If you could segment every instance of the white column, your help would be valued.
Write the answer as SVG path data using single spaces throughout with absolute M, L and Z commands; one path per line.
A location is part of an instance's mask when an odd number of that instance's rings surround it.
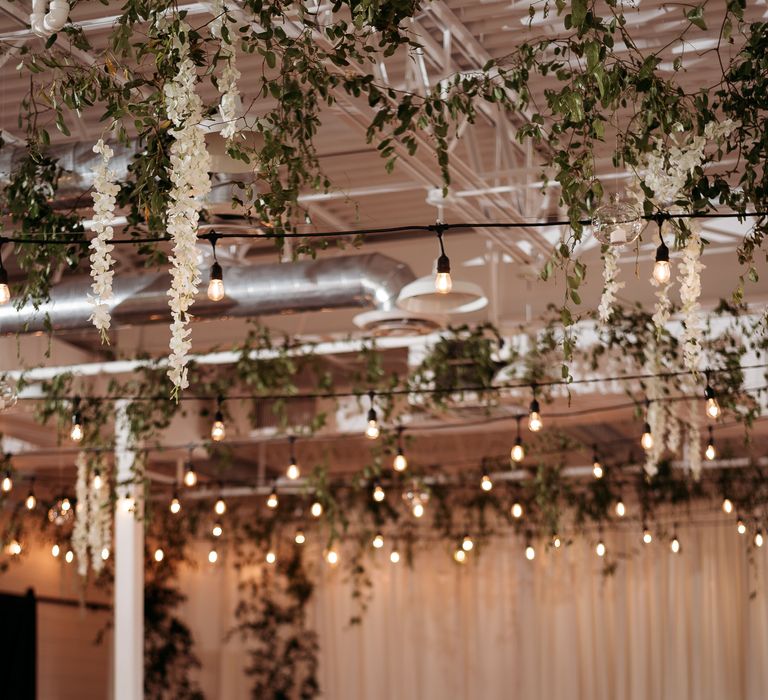
M 133 467 L 135 455 L 129 448 L 129 428 L 126 410 L 129 402 L 122 400 L 115 403 L 115 453 L 117 496 L 114 535 L 115 565 L 114 596 L 114 700 L 140 700 L 143 696 L 144 578 L 144 534 L 141 519 L 142 507 L 141 490 L 134 481 Z

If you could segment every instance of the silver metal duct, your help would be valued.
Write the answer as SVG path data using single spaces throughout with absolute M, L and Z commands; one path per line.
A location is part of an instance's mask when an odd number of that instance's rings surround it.
M 356 307 L 374 307 L 385 312 L 393 309 L 400 289 L 416 278 L 409 266 L 384 255 L 376 253 L 311 261 L 224 269 L 226 299 L 212 303 L 206 296 L 208 270 L 201 271 L 201 292 L 192 308 L 193 316 L 202 319 L 214 319 L 228 317 L 246 317 Z M 40 306 L 37 310 L 30 304 L 17 311 L 11 303 L 0 307 L 0 334 L 26 333 L 44 330 L 46 313 L 54 330 L 73 330 L 90 328 L 89 318 L 92 308 L 88 301 L 90 278 L 82 276 L 55 286 L 51 293 L 51 302 Z M 170 320 L 167 292 L 170 285 L 169 272 L 121 276 L 118 271 L 114 279 L 114 297 L 110 307 L 113 323 L 117 325 L 143 324 Z

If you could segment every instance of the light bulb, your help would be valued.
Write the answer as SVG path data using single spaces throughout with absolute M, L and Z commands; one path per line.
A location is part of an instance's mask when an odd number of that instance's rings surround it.
M 670 543 L 670 551 L 675 554 L 679 553 L 681 548 L 680 543 L 676 535 L 672 539 Z
M 162 548 L 157 548 L 154 553 L 154 560 L 159 563 L 163 561 L 164 557 L 164 552 Z
M 606 547 L 603 541 L 601 539 L 597 544 L 595 549 L 597 556 L 602 557 L 604 557 L 606 553 Z
M 514 502 L 511 508 L 511 514 L 515 519 L 519 519 L 523 516 L 524 512 L 523 506 L 518 502 Z
M 221 266 L 216 261 L 212 266 L 207 291 L 207 295 L 210 300 L 216 302 L 221 301 L 225 295 L 225 290 Z
M 435 279 L 435 288 L 438 293 L 443 294 L 449 294 L 452 289 L 452 281 L 450 272 L 437 272 Z
M 34 492 L 30 491 L 25 501 L 25 505 L 28 510 L 34 510 L 36 506 L 37 502 Z
M 0 488 L 2 492 L 7 493 L 11 491 L 13 487 L 13 482 L 10 471 L 6 471 L 1 483 L 0 484 Z
M 660 284 L 665 284 L 669 282 L 671 275 L 671 267 L 669 261 L 661 261 L 657 260 L 654 265 L 653 274 L 654 279 Z
M 213 549 L 209 551 L 208 555 L 208 559 L 209 563 L 213 564 L 217 562 L 218 558 L 218 554 L 216 550 L 214 549 Z
M 379 437 L 380 432 L 377 421 L 375 418 L 368 420 L 366 429 L 365 434 L 368 439 L 374 440 Z
M 276 491 L 272 490 L 269 495 L 266 502 L 267 507 L 273 509 L 277 508 L 279 504 L 279 500 L 278 495 Z
M 604 471 L 602 466 L 600 462 L 596 460 L 593 464 L 593 475 L 595 479 L 600 479 L 604 476 Z
M 179 499 L 175 495 L 171 501 L 169 507 L 170 512 L 175 515 L 179 513 L 182 507 Z
M 93 475 L 92 484 L 93 489 L 97 491 L 101 489 L 103 485 L 103 479 L 99 470 L 96 470 Z
M 377 484 L 373 490 L 372 496 L 374 501 L 379 502 L 384 502 L 386 494 L 384 490 L 381 486 Z
M 474 546 L 473 539 L 468 535 L 464 535 L 461 545 L 462 549 L 468 552 L 472 550 Z
M 653 540 L 653 537 L 651 531 L 644 527 L 642 539 L 644 544 L 651 544 Z
M 754 537 L 754 543 L 756 547 L 762 547 L 764 542 L 764 540 L 763 535 L 761 530 L 757 530 Z
M 530 544 L 528 544 L 525 549 L 525 556 L 527 560 L 531 561 L 535 559 L 535 551 L 534 547 Z
M 305 543 L 306 541 L 306 537 L 303 531 L 299 529 L 299 530 L 296 531 L 294 538 L 295 543 L 301 545 Z
M 395 471 L 402 472 L 406 470 L 408 466 L 407 460 L 403 453 L 402 448 L 399 448 L 393 462 L 393 468 Z
M 290 480 L 295 480 L 299 478 L 300 474 L 300 470 L 298 466 L 294 461 L 288 467 L 286 471 L 286 477 Z
M 227 508 L 226 503 L 223 498 L 219 497 L 215 503 L 214 508 L 214 512 L 218 515 L 222 515 L 226 512 Z
M 621 518 L 625 517 L 626 512 L 626 508 L 624 502 L 620 499 L 616 504 L 615 509 L 616 515 Z
M 554 534 L 552 540 L 552 544 L 554 548 L 559 549 L 562 545 L 562 541 L 560 537 L 556 534 Z
M 70 433 L 70 437 L 72 441 L 76 442 L 80 442 L 83 438 L 83 429 L 82 420 L 80 417 L 79 412 L 75 412 L 73 416 L 73 424 Z
M 108 560 L 110 555 L 110 551 L 109 548 L 105 547 L 101 549 L 101 557 L 103 561 L 107 561 Z
M 487 475 L 483 475 L 481 479 L 481 487 L 483 491 L 488 492 L 493 489 L 493 483 L 491 477 Z
M 65 555 L 65 562 L 68 564 L 72 563 L 74 559 L 74 554 L 72 550 L 68 550 Z
M 710 441 L 707 446 L 705 450 L 705 456 L 707 460 L 712 461 L 716 458 L 717 454 L 716 455 L 716 450 L 714 444 Z
M 721 413 L 721 409 L 717 400 L 714 389 L 708 382 L 705 389 L 705 411 L 708 417 L 713 420 L 719 418 Z
M 395 564 L 399 562 L 400 560 L 400 556 L 399 552 L 395 549 L 390 554 L 390 559 L 391 563 Z
M 731 514 L 734 508 L 733 503 L 730 499 L 726 497 L 722 503 L 722 508 L 723 512 L 727 514 Z
M 337 551 L 333 548 L 326 552 L 325 558 L 327 563 L 332 566 L 336 565 L 339 560 L 339 555 Z
M 461 548 L 457 548 L 455 551 L 453 556 L 455 561 L 459 563 L 463 563 L 466 561 L 467 555 L 465 551 Z
M 647 452 L 653 448 L 654 442 L 650 427 L 647 421 L 644 425 L 644 430 L 641 439 L 641 445 Z
M 518 437 L 511 451 L 510 456 L 512 461 L 516 463 L 522 462 L 525 457 L 525 451 L 521 441 L 520 437 Z
M 540 413 L 540 408 L 538 400 L 533 399 L 530 405 L 528 424 L 529 430 L 533 432 L 539 432 L 543 426 L 543 422 Z
M 54 558 L 58 557 L 60 553 L 60 546 L 56 543 L 52 546 L 51 551 L 51 553 Z
M 220 523 L 215 523 L 212 528 L 211 533 L 214 537 L 219 537 L 223 534 L 223 529 Z
M 372 541 L 372 546 L 376 549 L 381 549 L 384 545 L 384 539 L 382 533 L 377 533 Z
M 19 541 L 14 539 L 8 545 L 7 550 L 9 554 L 13 556 L 17 556 L 21 554 L 22 547 Z
M 71 508 L 71 503 L 67 497 L 64 497 L 61 501 L 61 503 L 60 508 L 62 512 L 68 512 Z M 132 498 L 131 500 L 131 506 L 132 504 Z
M 192 464 L 187 464 L 186 469 L 185 467 L 184 482 L 185 486 L 190 487 L 194 487 L 197 483 L 197 476 Z
M 323 511 L 323 505 L 318 501 L 316 501 L 311 505 L 310 512 L 313 517 L 318 518 L 322 515 Z
M 424 506 L 420 503 L 413 504 L 412 512 L 413 516 L 417 518 L 421 518 L 424 514 L 425 510 Z
M 275 552 L 271 550 L 266 553 L 265 558 L 266 563 L 271 565 L 275 563 L 277 558 Z
M 226 436 L 225 426 L 223 420 L 223 415 L 221 411 L 217 411 L 214 421 L 211 428 L 211 439 L 216 442 L 219 442 L 224 440 Z
M 739 535 L 743 535 L 745 534 L 747 530 L 746 526 L 744 522 L 740 517 L 737 522 L 737 531 Z

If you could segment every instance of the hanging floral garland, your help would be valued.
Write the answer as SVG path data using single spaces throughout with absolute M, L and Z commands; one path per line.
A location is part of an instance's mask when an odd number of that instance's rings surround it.
M 646 453 L 646 461 L 644 467 L 646 473 L 650 478 L 658 473 L 658 465 L 665 451 L 665 435 L 667 430 L 666 419 L 667 414 L 664 407 L 662 379 L 655 375 L 663 372 L 657 348 L 655 345 L 648 350 L 645 371 L 651 376 L 646 382 L 646 395 L 648 402 L 647 415 L 646 419 L 650 427 L 654 439 L 652 447 Z
M 173 125 L 170 132 L 174 140 L 170 148 L 172 186 L 166 211 L 168 232 L 174 244 L 170 258 L 172 283 L 168 295 L 172 319 L 168 376 L 173 384 L 172 396 L 178 398 L 179 392 L 188 386 L 187 368 L 188 356 L 191 347 L 189 322 L 191 318 L 189 311 L 197 294 L 200 278 L 197 262 L 197 231 L 202 199 L 210 190 L 210 157 L 207 151 L 203 133 L 199 126 L 202 119 L 202 101 L 196 92 L 197 72 L 189 53 L 187 38 L 189 27 L 181 22 L 173 43 L 179 54 L 177 73 L 164 87 L 164 96 L 167 114 Z
M 72 549 L 77 560 L 77 569 L 80 576 L 86 577 L 88 569 L 88 522 L 89 518 L 88 495 L 88 462 L 86 452 L 80 451 L 77 455 L 75 462 L 77 473 L 75 492 L 76 492 L 75 519 L 71 539 Z
M 224 0 L 215 0 L 212 4 L 212 11 L 215 17 L 211 25 L 211 34 L 220 39 L 220 48 L 219 53 L 224 65 L 217 80 L 218 89 L 221 96 L 219 106 L 219 113 L 224 124 L 220 133 L 223 138 L 230 139 L 236 134 L 239 128 L 238 121 L 241 109 L 240 93 L 237 82 L 240 78 L 241 74 L 236 65 L 236 48 L 230 37 L 225 24 L 228 18 L 224 4 Z
M 617 280 L 618 275 L 617 250 L 614 246 L 606 246 L 603 254 L 604 266 L 603 274 L 604 284 L 601 300 L 598 309 L 598 314 L 600 322 L 604 324 L 610 320 L 613 310 L 613 306 L 617 299 L 618 292 L 624 287 L 624 283 Z
M 102 455 L 96 458 L 95 467 L 92 477 L 92 489 L 89 495 L 88 537 L 91 559 L 91 566 L 95 573 L 100 573 L 109 554 L 111 542 L 111 532 L 112 512 L 108 474 L 108 464 Z
M 94 152 L 101 155 L 101 162 L 95 169 L 94 191 L 92 196 L 94 204 L 93 221 L 93 229 L 96 234 L 89 245 L 92 251 L 90 258 L 93 296 L 88 295 L 88 301 L 94 308 L 89 320 L 93 322 L 99 333 L 103 343 L 109 343 L 108 333 L 111 322 L 109 302 L 113 297 L 112 285 L 114 272 L 112 268 L 114 261 L 111 255 L 114 246 L 110 243 L 114 234 L 113 226 L 116 198 L 120 188 L 115 181 L 116 175 L 108 166 L 114 154 L 112 149 L 104 143 L 103 139 L 99 139 L 93 148 Z
M 688 467 L 695 481 L 699 481 L 701 476 L 702 466 L 701 438 L 699 421 L 700 419 L 700 403 L 697 401 L 688 401 L 690 418 L 687 438 Z
M 700 259 L 702 245 L 698 230 L 692 229 L 682 253 L 679 271 L 680 294 L 682 307 L 683 321 L 682 345 L 683 351 L 683 363 L 686 369 L 695 372 L 699 370 L 703 327 L 703 320 L 699 300 L 701 293 L 701 272 L 705 267 Z

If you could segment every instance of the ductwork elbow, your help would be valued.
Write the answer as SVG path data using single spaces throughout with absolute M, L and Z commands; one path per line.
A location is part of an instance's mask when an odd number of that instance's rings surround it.
M 45 0 L 33 0 L 32 7 L 32 11 L 30 15 L 30 28 L 35 35 L 41 37 L 47 37 L 61 30 L 67 22 L 69 16 L 70 8 L 69 2 L 65 0 L 51 0 L 49 5 Z

